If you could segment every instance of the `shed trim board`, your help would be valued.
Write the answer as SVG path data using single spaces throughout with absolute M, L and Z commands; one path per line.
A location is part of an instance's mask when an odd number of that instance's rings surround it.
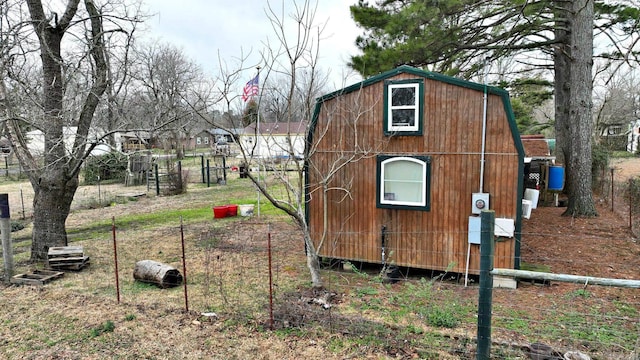
M 430 80 L 447 85 L 478 91 L 480 95 L 486 93 L 487 97 L 491 96 L 493 106 L 500 106 L 495 101 L 497 96 L 502 103 L 502 111 L 505 113 L 499 116 L 493 113 L 493 117 L 501 121 L 505 114 L 508 126 L 505 126 L 504 136 L 511 138 L 512 144 L 508 144 L 509 147 L 515 147 L 511 151 L 503 152 L 492 152 L 488 150 L 484 155 L 502 156 L 513 157 L 517 156 L 517 180 L 512 178 L 514 187 L 517 187 L 515 194 L 515 199 L 509 198 L 509 202 L 513 201 L 513 205 L 509 204 L 513 209 L 515 217 L 515 235 L 513 239 L 508 239 L 505 241 L 514 241 L 513 248 L 513 259 L 510 259 L 513 268 L 519 269 L 520 265 L 521 243 L 522 213 L 522 203 L 524 180 L 523 181 L 524 161 L 524 151 L 507 91 L 499 88 L 472 82 L 426 71 L 405 65 L 380 74 L 339 90 L 327 94 L 316 99 L 316 103 L 307 136 L 306 149 L 308 155 L 305 160 L 305 199 L 307 203 L 305 210 L 306 223 L 311 227 L 315 226 L 311 222 L 311 201 L 318 201 L 317 198 L 323 195 L 316 193 L 312 194 L 312 186 L 309 171 L 312 167 L 318 153 L 311 153 L 315 147 L 314 141 L 321 141 L 325 133 L 326 129 L 318 129 L 318 122 L 323 114 L 323 105 L 339 97 L 346 96 L 352 93 L 360 91 L 370 86 L 391 81 L 396 84 L 397 80 L 401 82 L 406 78 L 391 79 L 402 74 L 406 74 L 421 78 L 423 82 Z M 426 157 L 441 156 L 453 156 L 451 161 L 455 161 L 457 166 L 461 167 L 472 164 L 470 159 L 466 159 L 471 155 L 476 155 L 481 151 L 459 151 L 446 149 L 442 139 L 436 139 L 433 141 L 441 141 L 439 149 L 432 149 L 435 151 L 421 151 L 418 149 L 412 152 L 403 152 L 400 154 L 396 151 L 391 150 L 390 152 L 383 151 L 376 155 L 420 156 Z M 325 256 L 320 250 L 320 256 L 324 256 L 339 259 L 373 262 L 381 262 L 380 259 L 358 259 L 343 255 L 346 253 L 343 251 L 341 256 Z M 423 124 L 420 124 L 420 131 L 422 135 L 409 134 L 405 137 L 418 138 L 429 136 L 430 134 L 424 133 L 426 124 L 430 120 L 425 119 Z M 468 141 L 475 144 L 474 140 L 480 135 L 474 134 L 462 134 L 458 141 Z M 496 191 L 491 191 L 491 196 L 498 198 L 502 195 L 507 194 L 513 194 L 513 189 L 501 189 L 500 194 L 496 194 Z M 398 265 L 438 270 L 428 264 L 425 267 L 420 264 L 404 263 Z M 446 98 L 437 98 L 443 102 L 437 104 L 440 108 L 448 106 L 450 111 L 457 104 L 445 103 Z M 469 110 L 467 109 L 456 109 L 460 114 L 465 113 L 467 117 L 475 119 L 475 116 L 468 115 L 476 109 Z M 462 201 L 471 204 L 471 193 L 459 197 L 463 197 L 457 201 Z M 387 216 L 399 216 L 396 211 L 402 211 L 401 209 L 397 210 L 376 209 L 375 211 L 390 211 L 395 213 Z M 380 92 L 378 100 L 384 101 L 383 111 L 387 111 L 386 102 L 383 98 L 384 93 Z M 462 215 L 466 218 L 471 214 L 454 214 L 452 213 L 444 216 L 449 216 L 462 218 Z M 430 210 L 422 210 L 424 211 L 434 211 L 433 207 L 434 201 L 442 201 L 443 194 L 440 199 L 431 199 L 432 204 Z M 444 252 L 450 250 L 449 244 L 438 250 Z M 387 126 L 383 123 L 386 113 L 384 118 L 381 116 L 375 120 L 380 121 L 381 125 Z M 431 90 L 425 85 L 422 91 L 426 94 Z M 372 135 L 382 138 L 388 134 L 381 133 Z M 371 176 L 375 179 L 377 174 L 361 174 L 361 176 Z M 459 132 L 468 130 L 463 128 L 450 130 Z M 492 175 L 497 179 L 500 179 L 500 173 Z M 413 210 L 403 214 L 410 214 L 421 210 Z M 420 101 L 421 108 L 425 100 L 424 96 Z M 349 247 L 356 247 L 361 245 L 355 244 L 350 244 Z M 352 236 L 357 236 L 347 231 L 345 234 Z M 437 172 L 439 169 L 431 169 L 431 173 Z M 484 174 L 484 178 L 488 178 L 491 174 Z M 456 126 L 456 124 L 447 124 L 447 126 Z M 418 79 L 412 79 L 408 82 L 410 83 Z M 373 164 L 377 160 L 373 156 Z M 413 231 L 410 229 L 404 229 L 403 231 Z M 458 269 L 464 264 L 458 264 Z M 384 223 L 379 223 L 381 228 Z M 457 230 L 448 229 L 452 232 Z M 459 149 L 465 146 L 458 146 Z M 477 268 L 476 271 L 471 271 L 477 274 Z M 505 133 L 510 131 L 510 135 Z M 375 204 L 376 199 L 372 199 Z M 431 187 L 435 186 L 432 182 Z M 504 169 L 498 169 L 500 172 Z M 464 116 L 460 115 L 460 119 Z M 506 144 L 503 148 L 507 148 Z M 464 227 L 466 232 L 466 224 Z

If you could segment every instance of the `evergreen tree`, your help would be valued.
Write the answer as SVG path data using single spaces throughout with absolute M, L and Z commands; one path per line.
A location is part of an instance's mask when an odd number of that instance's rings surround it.
M 352 56 L 350 66 L 366 77 L 402 64 L 406 64 L 468 79 L 482 71 L 484 62 L 508 58 L 516 59 L 526 67 L 552 71 L 555 87 L 555 124 L 559 158 L 567 169 L 566 191 L 569 196 L 569 204 L 565 214 L 573 216 L 595 216 L 596 212 L 591 190 L 592 72 L 594 57 L 606 60 L 608 65 L 620 60 L 637 62 L 637 32 L 640 16 L 640 9 L 622 1 L 570 0 L 541 0 L 535 1 L 513 0 L 492 1 L 478 0 L 384 0 L 372 5 L 363 0 L 351 7 L 352 17 L 365 32 L 355 40 L 363 54 Z M 601 39 L 602 48 L 608 51 L 594 54 L 594 35 Z

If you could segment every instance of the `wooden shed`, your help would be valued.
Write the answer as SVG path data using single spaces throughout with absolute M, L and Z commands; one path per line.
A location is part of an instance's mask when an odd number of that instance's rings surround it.
M 309 155 L 306 176 L 306 214 L 314 246 L 321 257 L 463 273 L 468 269 L 469 273 L 479 273 L 479 215 L 483 206 L 495 211 L 496 223 L 495 268 L 519 268 L 524 153 L 507 92 L 501 89 L 420 70 L 409 66 L 402 66 L 321 97 L 317 101 L 308 136 Z

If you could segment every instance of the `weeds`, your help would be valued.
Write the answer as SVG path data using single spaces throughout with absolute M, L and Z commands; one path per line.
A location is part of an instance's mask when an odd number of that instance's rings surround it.
M 569 297 L 574 298 L 579 297 L 583 298 L 587 298 L 591 297 L 591 292 L 585 289 L 576 289 L 578 290 L 574 290 L 571 294 L 570 292 Z
M 105 333 L 112 332 L 113 332 L 115 328 L 115 324 L 112 321 L 108 320 L 107 321 L 103 323 L 97 327 L 93 328 L 90 333 L 90 337 L 93 338 L 97 337 Z

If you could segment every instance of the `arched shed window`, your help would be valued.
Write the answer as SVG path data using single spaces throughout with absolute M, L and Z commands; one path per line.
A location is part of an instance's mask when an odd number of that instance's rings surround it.
M 378 157 L 378 177 L 377 206 L 381 208 L 402 208 L 420 210 L 429 210 L 430 206 L 430 157 L 420 156 L 392 156 L 382 155 Z

